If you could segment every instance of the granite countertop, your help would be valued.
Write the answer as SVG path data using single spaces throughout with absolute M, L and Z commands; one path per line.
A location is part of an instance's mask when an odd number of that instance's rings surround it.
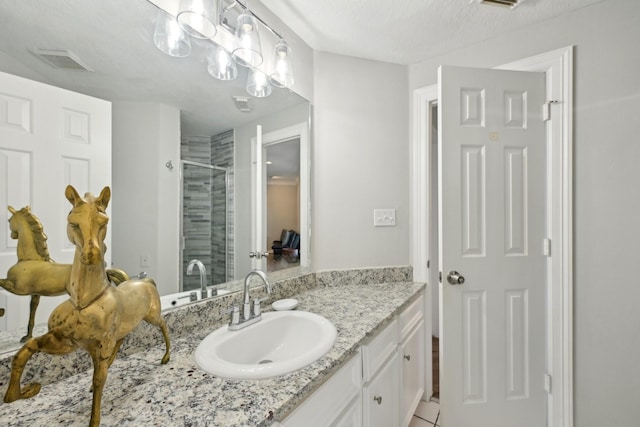
M 349 359 L 361 345 L 369 341 L 395 315 L 415 299 L 424 287 L 424 283 L 394 282 L 365 285 L 322 286 L 294 295 L 299 301 L 298 310 L 310 311 L 324 316 L 334 324 L 338 331 L 336 342 L 330 351 L 316 362 L 296 372 L 270 379 L 256 381 L 220 379 L 199 369 L 196 365 L 193 356 L 196 347 L 205 336 L 220 326 L 220 323 L 203 326 L 201 330 L 172 340 L 171 361 L 165 365 L 159 364 L 164 351 L 162 344 L 116 360 L 110 368 L 103 395 L 101 426 L 270 426 L 273 421 L 281 421 Z M 47 426 L 51 425 L 88 426 L 92 400 L 91 385 L 92 369 L 42 387 L 39 394 L 33 398 L 0 405 L 0 423 L 4 426 Z

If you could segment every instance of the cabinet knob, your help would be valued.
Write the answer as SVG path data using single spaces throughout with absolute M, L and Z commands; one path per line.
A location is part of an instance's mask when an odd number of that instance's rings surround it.
M 382 402 L 382 396 L 375 396 L 374 395 L 373 400 L 376 401 L 380 406 Z
M 406 359 L 408 361 L 410 361 L 411 356 L 407 354 L 407 355 L 402 356 L 405 358 L 403 359 Z

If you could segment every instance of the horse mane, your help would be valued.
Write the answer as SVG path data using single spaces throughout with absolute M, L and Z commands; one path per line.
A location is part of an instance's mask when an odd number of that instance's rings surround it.
M 48 246 L 46 242 L 47 238 L 42 224 L 38 218 L 32 213 L 29 206 L 27 206 L 16 212 L 22 214 L 28 225 L 33 233 L 33 238 L 35 247 L 39 255 L 45 259 L 45 260 L 50 261 L 50 255 L 48 250 Z

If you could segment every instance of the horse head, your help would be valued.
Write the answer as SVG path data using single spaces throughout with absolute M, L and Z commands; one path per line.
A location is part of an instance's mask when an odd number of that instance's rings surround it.
M 86 265 L 98 264 L 103 262 L 104 250 L 104 240 L 107 230 L 107 224 L 109 219 L 105 212 L 111 197 L 111 192 L 109 187 L 105 187 L 97 198 L 92 193 L 86 193 L 84 197 L 80 197 L 75 189 L 70 185 L 66 187 L 65 195 L 73 207 L 68 216 L 68 223 L 67 232 L 69 239 L 76 247 L 80 252 L 80 261 Z
M 9 223 L 11 234 L 11 238 L 14 239 L 18 239 L 19 235 L 18 234 L 18 229 L 17 220 L 15 216 L 18 211 L 14 208 L 12 206 L 8 206 L 8 210 L 12 215 L 10 219 L 9 218 Z

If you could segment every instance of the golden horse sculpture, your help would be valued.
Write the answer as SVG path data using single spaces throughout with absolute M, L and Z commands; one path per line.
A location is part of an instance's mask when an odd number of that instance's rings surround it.
M 125 337 L 143 320 L 160 328 L 165 342 L 166 350 L 161 363 L 167 363 L 170 357 L 170 344 L 167 326 L 161 315 L 160 298 L 154 282 L 148 278 L 125 281 L 117 287 L 109 283 L 103 261 L 104 251 L 104 240 L 107 228 L 108 218 L 105 213 L 111 194 L 109 187 L 105 187 L 97 198 L 88 192 L 82 199 L 72 186 L 68 186 L 64 194 L 73 206 L 68 216 L 67 235 L 76 248 L 68 287 L 69 299 L 56 307 L 49 318 L 49 330 L 45 335 L 29 339 L 15 355 L 12 361 L 10 381 L 4 399 L 6 403 L 34 396 L 40 391 L 40 383 L 30 383 L 21 388 L 20 380 L 27 361 L 34 353 L 66 354 L 83 347 L 91 356 L 94 368 L 92 385 L 93 399 L 90 426 L 97 427 L 100 423 L 101 399 L 108 372 Z
M 0 286 L 8 291 L 17 295 L 31 295 L 27 335 L 22 338 L 20 342 L 25 342 L 32 337 L 36 311 L 40 301 L 40 296 L 57 296 L 66 294 L 71 272 L 71 264 L 57 264 L 50 257 L 47 244 L 47 237 L 40 221 L 31 211 L 29 205 L 17 211 L 9 205 L 8 210 L 12 214 L 9 223 L 12 238 L 18 240 L 17 249 L 18 262 L 9 269 L 6 279 L 0 279 Z M 124 271 L 117 269 L 110 269 L 106 271 L 110 280 L 117 284 L 129 279 L 128 275 Z

